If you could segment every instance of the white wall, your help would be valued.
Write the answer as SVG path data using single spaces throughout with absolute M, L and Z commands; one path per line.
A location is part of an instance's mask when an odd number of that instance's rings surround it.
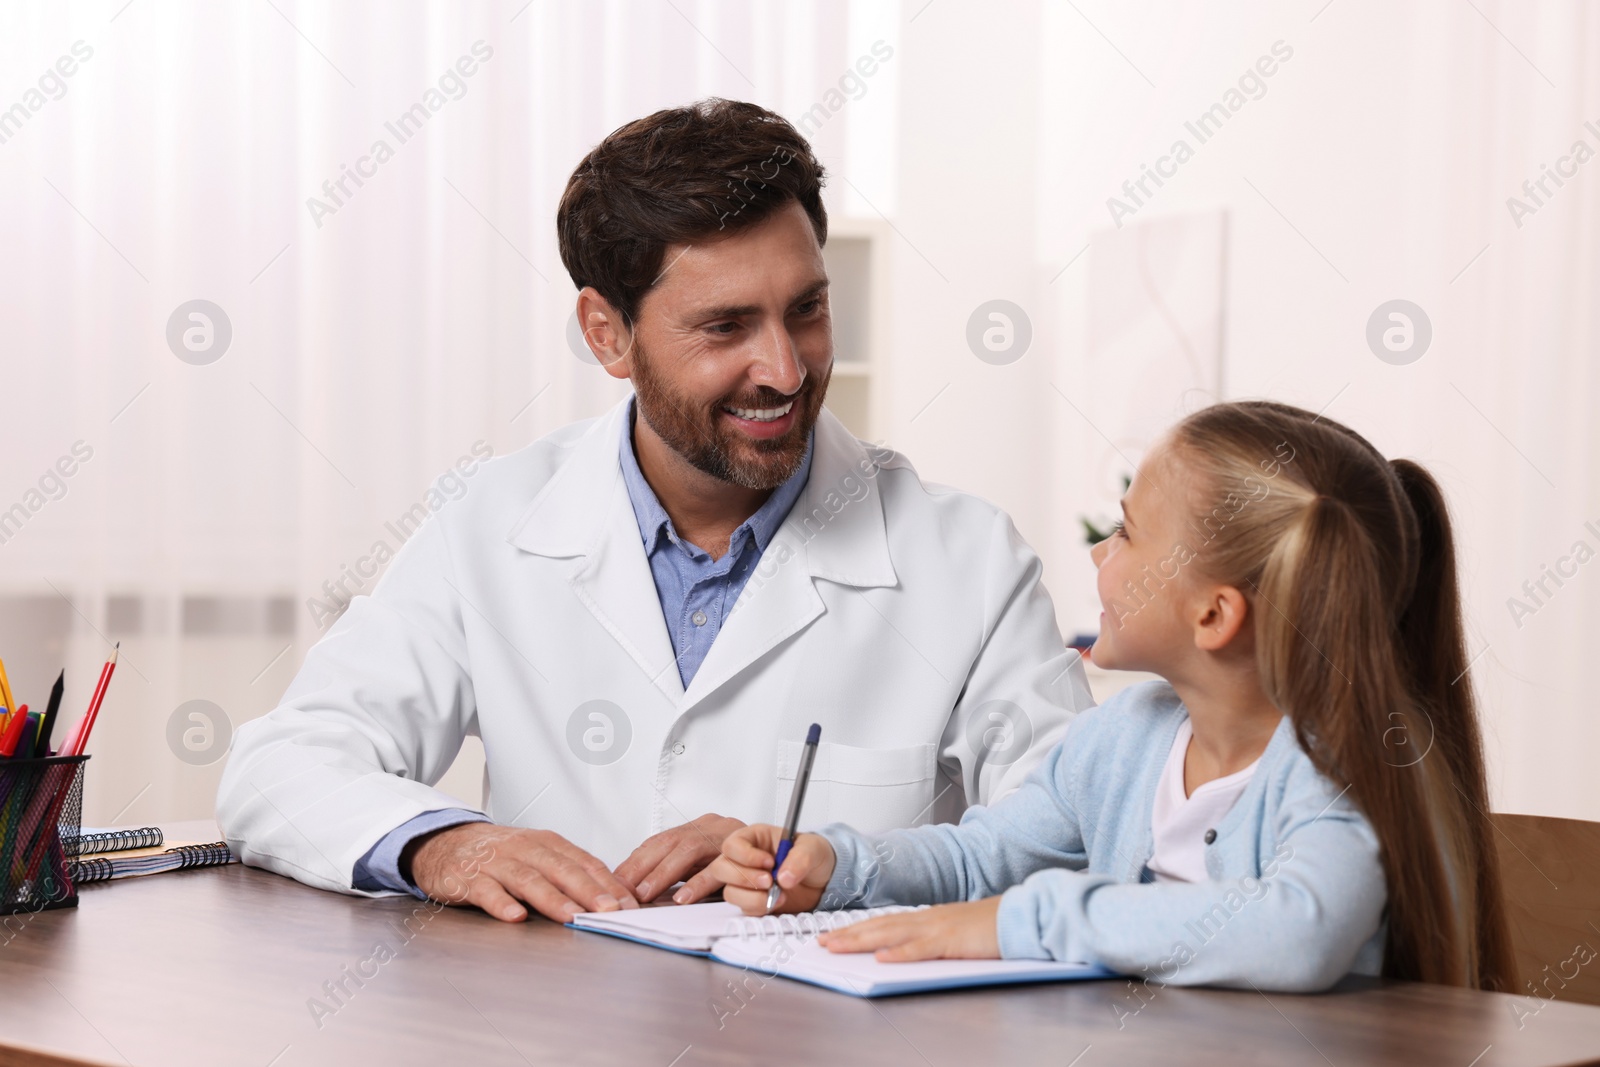
M 1046 383 L 1070 392 L 1084 360 L 1086 255 L 1061 272 L 1095 229 L 1113 225 L 1106 203 L 1280 39 L 1294 52 L 1212 140 L 1206 141 L 1136 216 L 1224 208 L 1230 217 L 1225 395 L 1269 397 L 1328 412 L 1370 437 L 1386 454 L 1419 459 L 1443 481 L 1455 507 L 1477 688 L 1483 700 L 1497 806 L 1505 810 L 1600 819 L 1600 792 L 1588 763 L 1600 740 L 1584 666 L 1600 626 L 1600 565 L 1586 565 L 1518 627 L 1506 602 L 1583 539 L 1600 550 L 1600 444 L 1591 415 L 1600 396 L 1596 357 L 1597 162 L 1516 227 L 1505 201 L 1582 139 L 1600 151 L 1600 25 L 1583 5 L 1315 3 L 1299 4 L 930 5 L 905 32 L 903 169 L 918 176 L 902 195 L 897 364 L 901 412 L 911 413 L 949 377 L 959 383 L 902 433 L 924 475 L 977 489 L 1004 505 L 1045 557 L 1064 632 L 1093 627 L 1092 584 L 1075 517 L 1114 510 L 1113 498 L 1077 462 L 1097 434 Z M 964 351 L 961 328 L 971 307 L 994 295 L 1016 300 L 1035 318 L 1037 350 L 1010 367 L 986 367 Z M 1430 352 L 1409 367 L 1379 362 L 1363 340 L 1368 314 L 1393 297 L 1420 303 L 1435 328 Z M 1150 396 L 1176 417 L 1206 397 Z M 950 284 L 938 281 L 910 243 L 946 270 Z

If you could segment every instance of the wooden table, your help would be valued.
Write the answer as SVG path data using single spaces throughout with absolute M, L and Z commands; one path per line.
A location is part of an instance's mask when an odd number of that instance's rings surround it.
M 313 890 L 275 875 L 235 865 L 83 887 L 80 907 L 20 918 L 0 950 L 0 1064 L 188 1064 L 290 1067 L 307 1064 L 640 1064 L 652 1067 L 733 1064 L 1073 1065 L 1176 1063 L 1359 1065 L 1389 1063 L 1465 1066 L 1600 1062 L 1600 1009 L 1552 1002 L 1518 1026 L 1513 998 L 1418 984 L 1352 980 L 1332 994 L 1304 996 L 1141 987 L 1144 1005 L 1124 980 L 934 994 L 867 1002 L 781 979 L 751 980 L 741 1000 L 729 991 L 738 969 L 535 921 L 507 926 L 474 911 L 439 909 L 406 899 L 366 900 Z M 348 993 L 333 1001 L 326 990 L 343 980 Z

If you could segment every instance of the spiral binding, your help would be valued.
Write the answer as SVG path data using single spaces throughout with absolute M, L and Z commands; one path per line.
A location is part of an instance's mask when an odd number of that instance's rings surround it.
M 79 855 L 157 847 L 164 842 L 163 832 L 157 827 L 145 827 L 134 830 L 124 830 L 82 834 L 75 838 Z M 68 838 L 62 843 L 70 848 L 74 839 Z
M 225 843 L 178 846 L 167 851 L 183 856 L 179 869 L 227 864 L 233 861 L 233 854 Z
M 913 906 L 888 906 L 869 909 L 823 912 L 810 912 L 737 918 L 729 921 L 727 935 L 742 940 L 790 937 L 809 938 L 869 919 L 885 915 L 921 910 L 927 905 Z
M 71 883 L 78 884 L 107 880 L 113 877 L 114 867 L 110 859 L 98 858 L 71 862 L 69 869 Z

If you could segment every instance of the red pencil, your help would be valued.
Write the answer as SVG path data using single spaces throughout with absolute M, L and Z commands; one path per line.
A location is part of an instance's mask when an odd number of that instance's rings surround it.
M 89 707 L 80 726 L 76 731 L 70 751 L 63 752 L 63 755 L 81 755 L 93 728 L 117 661 L 120 645 L 119 641 L 104 666 L 91 700 Z
M 11 757 L 15 752 L 26 724 L 27 714 L 27 705 L 23 704 L 15 710 L 7 721 L 5 729 L 0 735 L 0 756 Z

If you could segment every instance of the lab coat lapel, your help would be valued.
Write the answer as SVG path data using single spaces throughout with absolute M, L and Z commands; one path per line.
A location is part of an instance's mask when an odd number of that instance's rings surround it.
M 554 558 L 580 557 L 568 579 L 575 596 L 675 706 L 682 700 L 684 693 L 656 589 L 618 459 L 621 424 L 627 409 L 626 399 L 599 420 L 574 446 L 574 454 L 556 473 L 512 529 L 509 539 L 513 545 L 535 554 Z
M 774 555 L 782 534 L 775 536 L 719 631 L 687 690 L 680 713 L 686 712 L 706 696 L 823 613 L 825 605 L 813 585 L 803 550 L 779 564 Z
M 824 613 L 825 605 L 814 584 L 818 578 L 856 587 L 893 586 L 896 580 L 889 553 L 876 467 L 866 450 L 826 408 L 817 422 L 812 465 L 806 486 L 765 551 L 685 694 L 680 715 Z

